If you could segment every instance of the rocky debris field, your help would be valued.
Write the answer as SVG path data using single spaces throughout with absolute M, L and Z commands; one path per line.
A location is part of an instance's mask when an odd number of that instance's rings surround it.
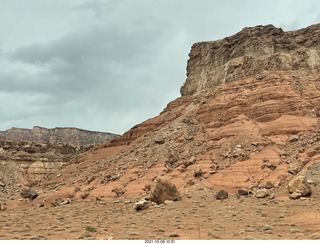
M 297 200 L 289 200 L 280 194 L 274 198 L 257 198 L 252 195 L 243 196 L 229 195 L 227 199 L 216 200 L 216 195 L 212 190 L 201 184 L 196 184 L 188 188 L 188 193 L 182 194 L 181 199 L 174 201 L 167 200 L 160 204 L 152 203 L 145 209 L 134 209 L 135 202 L 140 201 L 142 197 L 130 198 L 121 198 L 110 200 L 100 200 L 89 202 L 71 199 L 69 203 L 56 205 L 50 204 L 48 200 L 43 201 L 43 206 L 30 202 L 11 210 L 9 205 L 6 206 L 8 210 L 0 212 L 0 239 L 21 240 L 48 240 L 55 239 L 60 240 L 64 239 L 83 240 L 108 239 L 150 239 L 154 240 L 161 239 L 197 239 L 204 240 L 208 239 L 267 240 L 290 240 L 320 239 L 319 218 L 320 220 L 319 193 L 314 194 L 309 198 L 301 198 Z
M 270 25 L 246 28 L 234 36 L 213 42 L 196 43 L 190 52 L 187 71 L 187 80 L 181 90 L 182 96 L 171 102 L 159 115 L 135 126 L 121 136 L 108 141 L 78 155 L 66 154 L 72 158 L 66 163 L 55 161 L 51 164 L 49 159 L 58 153 L 62 159 L 65 155 L 52 151 L 52 155 L 41 159 L 41 147 L 34 144 L 22 144 L 10 154 L 4 145 L 0 151 L 0 156 L 5 162 L 0 164 L 0 204 L 0 238 L 7 239 L 243 239 L 320 239 L 319 177 L 320 167 L 320 106 L 319 39 L 320 25 L 315 25 L 295 32 L 285 32 Z M 39 161 L 26 162 L 36 154 Z

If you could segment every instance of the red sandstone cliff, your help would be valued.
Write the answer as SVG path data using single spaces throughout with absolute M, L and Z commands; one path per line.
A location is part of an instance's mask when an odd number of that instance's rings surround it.
M 269 25 L 246 28 L 235 35 L 218 41 L 197 43 L 192 47 L 188 64 L 188 77 L 181 90 L 182 96 L 169 104 L 160 115 L 135 126 L 122 136 L 104 143 L 77 158 L 56 173 L 62 177 L 53 176 L 49 181 L 43 181 L 42 186 L 54 185 L 63 182 L 61 189 L 72 192 L 75 186 L 79 187 L 92 198 L 103 193 L 107 197 L 113 197 L 112 189 L 121 189 L 125 196 L 136 196 L 140 193 L 144 194 L 156 176 L 165 175 L 175 183 L 179 190 L 183 191 L 195 181 L 201 181 L 216 190 L 223 188 L 232 192 L 241 187 L 256 189 L 270 181 L 277 187 L 283 185 L 285 181 L 310 166 L 320 158 L 320 141 L 319 118 L 320 104 L 319 39 L 320 25 L 315 25 L 298 31 L 286 32 Z M 202 174 L 194 175 L 196 169 L 201 169 Z

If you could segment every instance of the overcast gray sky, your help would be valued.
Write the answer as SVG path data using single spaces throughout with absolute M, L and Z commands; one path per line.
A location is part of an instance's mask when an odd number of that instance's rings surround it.
M 157 0 L 0 0 L 1 7 L 0 18 L 0 131 L 14 127 L 31 128 L 36 125 L 47 127 L 76 127 L 91 130 L 105 131 L 122 134 L 133 126 L 159 114 L 169 102 L 180 96 L 179 90 L 186 77 L 186 64 L 191 46 L 194 42 L 220 39 L 233 34 L 248 26 L 272 24 L 285 30 L 294 30 L 320 22 L 320 0 Z

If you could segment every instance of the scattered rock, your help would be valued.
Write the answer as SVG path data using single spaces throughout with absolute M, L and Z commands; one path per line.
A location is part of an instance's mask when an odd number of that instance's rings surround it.
M 291 232 L 290 233 L 294 234 L 303 232 L 299 229 L 293 229 L 289 231 Z
M 159 203 L 163 203 L 166 200 L 177 200 L 180 198 L 180 194 L 177 189 L 176 186 L 164 177 L 157 177 L 151 186 L 150 197 L 151 201 Z
M 316 233 L 314 235 L 313 233 L 310 237 L 311 239 L 316 240 L 320 240 L 320 234 Z
M 295 135 L 294 135 L 289 138 L 289 142 L 291 142 L 291 143 L 299 140 L 299 136 Z
M 289 198 L 290 196 L 290 199 L 294 199 L 292 200 L 299 199 L 301 196 L 301 192 L 295 191 L 297 192 L 292 192 L 294 193 L 290 194 Z
M 301 192 L 301 196 L 307 196 L 311 194 L 311 190 L 310 186 L 307 182 L 307 180 L 305 176 L 300 176 L 290 181 L 288 185 L 289 192 L 292 193 L 297 192 L 295 191 Z
M 56 201 L 54 201 L 50 203 L 51 208 L 52 207 L 56 207 L 60 206 L 60 203 Z
M 151 190 L 151 186 L 152 185 L 148 184 L 144 186 L 146 187 L 143 188 L 144 191 L 149 192 Z
M 195 168 L 194 171 L 194 177 L 199 177 L 203 175 L 203 173 L 201 169 L 197 168 Z
M 81 199 L 85 199 L 89 196 L 90 192 L 87 191 L 82 193 L 81 192 L 80 197 Z
M 71 201 L 68 197 L 66 200 L 61 202 L 61 205 L 71 204 Z
M 95 180 L 95 176 L 91 176 L 93 175 L 89 176 L 86 183 L 89 184 L 94 180 Z
M 225 190 L 221 190 L 217 193 L 216 198 L 218 200 L 227 199 L 228 197 L 228 192 Z
M 156 138 L 155 141 L 156 144 L 164 144 L 165 142 L 165 138 L 159 137 L 160 138 Z
M 22 189 L 20 193 L 20 194 L 24 199 L 28 199 L 27 198 L 31 200 L 32 200 L 38 197 L 38 193 L 30 188 L 24 188 L 26 189 Z
M 184 187 L 187 187 L 192 186 L 196 183 L 192 180 L 189 180 L 185 185 Z
M 141 200 L 139 201 L 135 203 L 134 202 L 133 209 L 138 210 L 142 210 L 148 208 L 150 205 L 150 201 L 145 200 Z
M 80 187 L 75 187 L 74 192 L 78 192 L 82 190 L 81 189 Z
M 122 196 L 126 191 L 125 189 L 115 188 L 111 190 L 113 191 L 111 192 L 114 192 L 117 196 L 118 197 Z
M 271 181 L 267 181 L 266 184 L 266 189 L 270 189 L 274 187 L 273 183 Z
M 264 198 L 268 196 L 269 195 L 267 189 L 258 189 L 256 192 L 255 196 L 258 198 Z
M 239 195 L 248 195 L 249 194 L 248 190 L 241 188 L 240 189 L 239 188 L 237 192 L 238 194 Z
M 179 234 L 175 233 L 173 233 L 168 236 L 170 237 L 179 237 Z
M 85 230 L 89 232 L 97 232 L 97 231 L 94 227 L 90 226 L 87 226 Z
M 313 186 L 317 186 L 317 182 L 312 180 L 309 180 L 308 178 L 307 182 L 308 184 Z
M 291 167 L 286 171 L 289 173 L 293 175 L 295 175 L 299 172 L 298 171 L 297 167 Z
M 272 227 L 268 225 L 265 225 L 263 229 L 265 231 L 273 230 L 272 229 Z
M 71 202 L 71 201 L 68 197 L 66 200 L 60 199 L 62 198 L 59 198 L 55 199 L 52 203 L 51 201 L 51 205 L 50 203 L 51 207 L 55 207 L 63 205 L 70 204 Z
M 270 169 L 271 170 L 275 170 L 277 167 L 277 165 L 273 163 L 267 162 L 269 163 L 264 164 L 263 167 L 263 168 L 266 167 Z
M 44 204 L 42 203 L 40 203 L 36 206 L 40 207 L 44 207 Z
M 1 204 L 0 205 L 0 211 L 5 211 L 7 209 L 5 205 Z
M 196 161 L 196 159 L 193 155 L 189 160 L 184 163 L 184 167 L 187 167 L 195 163 Z
M 7 185 L 1 181 L 0 182 L 0 187 L 5 187 Z

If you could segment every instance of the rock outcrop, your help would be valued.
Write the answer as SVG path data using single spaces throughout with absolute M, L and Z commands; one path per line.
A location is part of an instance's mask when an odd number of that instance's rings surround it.
M 185 83 L 181 88 L 181 93 L 183 96 L 192 95 L 207 89 L 236 80 L 258 75 L 263 76 L 265 71 L 291 71 L 306 70 L 310 71 L 319 69 L 320 65 L 320 33 L 319 24 L 295 31 L 284 32 L 281 28 L 277 28 L 272 25 L 262 26 L 258 26 L 250 28 L 245 28 L 235 35 L 216 41 L 210 41 L 195 43 L 192 47 L 189 57 L 187 68 L 187 78 Z
M 319 121 L 320 103 L 320 74 L 318 68 L 318 36 L 320 25 L 316 25 L 294 32 L 284 32 L 272 26 L 260 26 L 246 29 L 234 36 L 224 39 L 229 40 L 228 47 L 232 52 L 223 52 L 223 40 L 195 45 L 189 57 L 187 81 L 182 89 L 183 96 L 169 103 L 159 115 L 135 126 L 121 136 L 101 144 L 81 157 L 77 157 L 60 170 L 62 177 L 54 176 L 49 180 L 39 183 L 44 185 L 64 183 L 69 187 L 81 186 L 82 192 L 88 192 L 87 199 L 94 199 L 102 192 L 110 192 L 117 187 L 124 193 L 120 197 L 134 197 L 140 194 L 148 194 L 155 178 L 160 175 L 170 179 L 180 193 L 189 189 L 191 178 L 194 183 L 201 182 L 214 190 L 223 189 L 234 195 L 239 188 L 247 189 L 250 194 L 263 186 L 275 185 L 270 189 L 271 197 L 277 187 L 281 186 L 305 168 L 309 168 L 320 156 L 320 125 Z M 225 82 L 215 78 L 223 67 L 230 61 Z M 237 58 L 248 61 L 248 65 L 234 66 L 234 71 L 230 70 Z M 201 76 L 208 70 L 218 70 L 214 76 Z M 201 52 L 195 48 L 209 46 Z M 196 173 L 198 168 L 204 173 L 200 176 Z M 117 197 L 112 192 L 109 197 Z M 314 48 L 314 57 L 310 54 Z
M 26 186 L 32 186 L 36 184 L 44 178 L 49 179 L 53 173 L 53 171 L 68 163 L 71 159 L 93 148 L 93 145 L 74 146 L 64 143 L 45 143 L 17 141 L 0 141 L 0 192 L 12 194 L 19 191 L 19 186 L 25 185 Z
M 42 127 L 36 126 L 32 129 L 12 128 L 8 130 L 0 132 L 0 140 L 17 141 L 28 141 L 50 143 L 65 143 L 73 145 L 79 145 L 98 144 L 105 141 L 118 137 L 119 135 L 106 132 L 91 131 L 75 128 L 58 128 L 49 129 Z

